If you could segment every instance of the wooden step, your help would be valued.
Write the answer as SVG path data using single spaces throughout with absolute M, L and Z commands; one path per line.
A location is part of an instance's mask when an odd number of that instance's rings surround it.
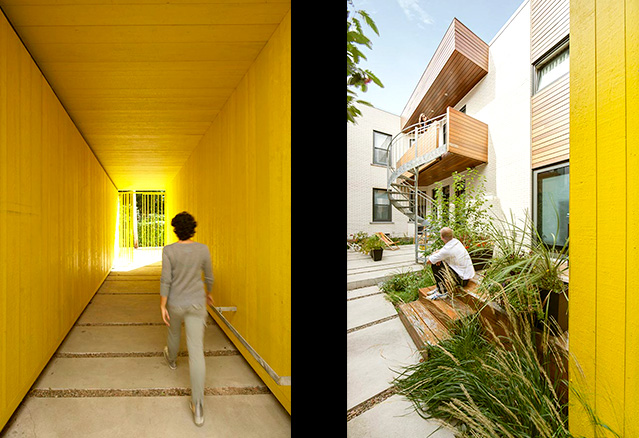
M 398 305 L 398 313 L 402 322 L 422 355 L 426 358 L 426 353 L 424 350 L 427 345 L 435 345 L 450 336 L 448 329 L 429 311 L 423 303 L 418 300 L 411 302 Z
M 478 291 L 478 285 L 477 281 L 473 279 L 463 288 L 458 288 L 459 294 L 455 294 L 454 301 L 457 305 L 458 311 L 451 304 L 451 299 L 441 300 L 429 300 L 426 295 L 436 287 L 434 286 L 419 289 L 420 300 L 426 304 L 434 315 L 446 324 L 446 321 L 458 318 L 463 315 L 479 312 L 482 323 L 485 327 L 489 326 L 498 336 L 506 336 L 510 323 L 504 311 L 487 297 L 481 295 Z
M 433 300 L 428 299 L 427 296 L 434 288 L 434 286 L 420 289 L 419 292 L 419 299 L 438 319 L 441 322 L 448 327 L 451 321 L 456 320 L 460 318 L 474 313 L 473 309 L 462 301 L 454 297 L 449 297 L 445 299 Z

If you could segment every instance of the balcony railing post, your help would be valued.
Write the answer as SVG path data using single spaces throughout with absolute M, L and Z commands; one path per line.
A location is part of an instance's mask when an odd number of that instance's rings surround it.
M 418 185 L 419 171 L 417 166 L 414 170 L 415 179 L 414 184 L 414 220 L 415 224 L 414 231 L 415 256 L 415 262 L 417 263 L 419 262 L 418 245 Z

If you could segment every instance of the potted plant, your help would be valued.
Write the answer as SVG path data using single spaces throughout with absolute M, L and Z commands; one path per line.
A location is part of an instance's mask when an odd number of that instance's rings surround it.
M 465 246 L 471 258 L 475 271 L 479 271 L 484 270 L 493 256 L 493 244 L 488 237 L 471 233 L 462 233 L 459 238 L 460 242 Z
M 380 238 L 376 235 L 372 235 L 362 242 L 362 249 L 365 253 L 369 254 L 374 261 L 378 261 L 382 259 L 384 244 Z

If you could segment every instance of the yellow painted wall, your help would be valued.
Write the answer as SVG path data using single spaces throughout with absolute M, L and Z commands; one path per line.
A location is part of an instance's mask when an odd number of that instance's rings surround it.
M 117 191 L 3 15 L 0 13 L 0 429 L 4 426 L 102 282 L 112 266 L 117 202 Z
M 237 313 L 224 315 L 279 376 L 291 376 L 291 195 L 291 136 L 290 132 L 291 38 L 290 10 L 212 124 L 187 162 L 167 189 L 167 223 L 178 212 L 185 210 L 194 215 L 198 224 L 194 239 L 210 246 L 215 279 L 213 295 L 217 306 L 237 306 Z M 218 321 L 220 325 L 289 413 L 291 409 L 291 387 L 277 385 L 235 339 L 222 322 Z M 169 225 L 167 229 L 169 244 L 177 239 Z
M 570 98 L 571 155 L 570 160 L 571 183 L 570 318 L 571 383 L 601 419 L 623 437 L 639 437 L 639 301 L 636 278 L 639 261 L 639 3 L 635 0 L 571 0 L 570 58 L 570 80 L 572 92 Z M 589 437 L 613 436 L 608 432 L 595 430 L 576 396 L 572 395 L 569 420 L 572 433 Z

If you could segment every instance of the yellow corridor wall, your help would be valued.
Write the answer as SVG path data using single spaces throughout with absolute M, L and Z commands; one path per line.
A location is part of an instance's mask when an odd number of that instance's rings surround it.
M 580 90 L 570 94 L 570 209 L 570 293 L 569 314 L 571 363 L 568 377 L 574 391 L 570 397 L 569 417 L 570 431 L 577 436 L 606 437 L 614 435 L 601 427 L 595 427 L 588 412 L 579 399 L 584 400 L 597 417 L 620 436 L 639 437 L 639 300 L 636 281 L 639 257 L 639 2 L 635 0 L 570 0 L 570 76 L 571 90 Z
M 0 12 L 0 429 L 4 426 L 103 281 L 112 266 L 117 204 L 117 191 L 4 16 Z
M 289 11 L 174 180 L 167 186 L 167 224 L 177 212 L 185 210 L 194 215 L 198 223 L 194 240 L 209 245 L 215 278 L 213 293 L 217 306 L 237 306 L 237 313 L 224 313 L 227 319 L 279 376 L 291 376 L 291 193 L 291 152 L 290 99 L 291 19 Z M 217 317 L 212 315 L 284 407 L 291 412 L 291 387 L 277 385 Z M 177 241 L 172 228 L 167 226 L 168 242 Z

